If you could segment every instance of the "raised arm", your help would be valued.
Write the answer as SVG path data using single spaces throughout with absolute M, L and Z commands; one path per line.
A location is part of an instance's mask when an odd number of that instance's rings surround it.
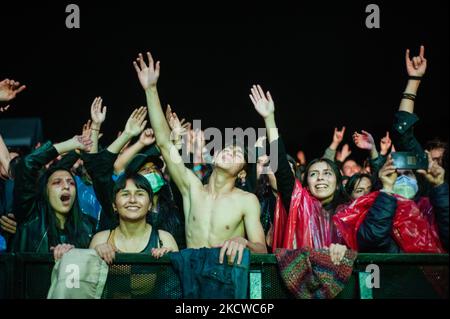
M 371 160 L 372 159 L 376 159 L 378 156 L 378 152 L 375 145 L 375 142 L 371 134 L 363 130 L 360 132 L 362 133 L 354 132 L 353 136 L 353 140 L 356 146 L 361 149 L 370 151 Z
M 392 135 L 392 141 L 398 151 L 403 151 L 414 152 L 420 156 L 425 156 L 424 151 L 421 145 L 414 135 L 413 129 L 419 118 L 414 112 L 414 103 L 418 87 L 419 87 L 421 79 L 425 73 L 427 64 L 427 61 L 424 56 L 424 47 L 421 46 L 420 51 L 420 55 L 411 59 L 409 57 L 409 50 L 406 51 L 406 67 L 409 78 L 407 87 L 403 95 L 398 112 L 395 114 L 394 119 L 393 126 L 391 131 Z
M 290 206 L 291 196 L 294 188 L 295 180 L 286 156 L 285 146 L 279 135 L 274 116 L 275 108 L 270 92 L 267 92 L 267 96 L 263 91 L 259 85 L 257 86 L 253 86 L 250 97 L 256 110 L 264 119 L 270 144 L 274 143 L 278 143 L 278 169 L 274 172 L 276 177 L 278 191 L 280 192 L 285 209 L 288 213 Z
M 102 123 L 105 121 L 106 117 L 107 107 L 105 106 L 102 107 L 102 103 L 103 101 L 101 97 L 96 97 L 91 106 L 91 122 L 92 120 L 91 128 L 91 139 L 93 143 L 91 148 L 90 153 L 98 153 L 98 142 Z
M 337 127 L 334 128 L 333 139 L 332 137 L 332 142 L 329 147 L 325 150 L 324 155 L 321 157 L 334 161 L 336 160 L 336 153 L 339 146 L 343 140 L 346 128 L 345 126 L 340 130 L 339 131 Z
M 141 53 L 134 63 L 135 69 L 142 87 L 145 91 L 150 119 L 151 125 L 154 131 L 157 145 L 161 151 L 170 174 L 184 198 L 188 193 L 191 183 L 200 183 L 193 173 L 186 168 L 178 151 L 170 139 L 171 132 L 160 103 L 157 87 L 157 83 L 160 73 L 160 65 L 159 61 L 155 64 L 151 54 L 147 51 L 148 65 L 145 62 Z
M 134 137 L 140 134 L 144 129 L 147 123 L 147 120 L 145 120 L 147 113 L 146 107 L 141 107 L 134 110 L 127 121 L 125 128 L 122 134 L 120 134 L 114 142 L 109 146 L 108 146 L 107 150 L 112 153 L 117 154 L 121 151 L 125 144 L 126 144 Z
M 124 171 L 135 155 L 139 153 L 144 147 L 149 146 L 155 142 L 154 134 L 152 129 L 148 128 L 142 132 L 138 141 L 129 147 L 124 150 L 118 157 L 114 164 L 114 175 L 118 175 Z
M 413 57 L 411 61 L 410 57 L 410 53 L 409 49 L 406 50 L 405 57 L 406 68 L 408 73 L 409 79 L 400 104 L 399 111 L 404 111 L 410 113 L 414 113 L 414 102 L 416 94 L 421 82 L 421 79 L 425 73 L 427 66 L 427 61 L 424 55 L 424 46 L 421 46 L 419 56 Z

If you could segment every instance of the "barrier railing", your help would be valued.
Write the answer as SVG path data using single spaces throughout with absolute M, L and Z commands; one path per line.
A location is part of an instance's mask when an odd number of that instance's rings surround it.
M 448 298 L 448 268 L 449 258 L 448 254 L 359 254 L 354 266 L 353 273 L 346 286 L 337 298 L 354 298 L 358 299 L 383 298 Z M 103 298 L 154 298 L 177 299 L 182 297 L 178 279 L 170 264 L 170 259 L 166 256 L 158 260 L 148 255 L 132 254 L 118 254 L 114 263 L 110 268 L 104 291 Z M 53 256 L 49 254 L 40 254 L 18 253 L 16 254 L 0 254 L 0 299 L 42 299 L 46 298 L 50 283 L 51 274 L 54 264 Z M 252 255 L 249 277 L 249 289 L 248 296 L 252 299 L 265 299 L 292 298 L 285 286 L 279 274 L 275 255 Z M 378 276 L 376 281 L 374 276 Z

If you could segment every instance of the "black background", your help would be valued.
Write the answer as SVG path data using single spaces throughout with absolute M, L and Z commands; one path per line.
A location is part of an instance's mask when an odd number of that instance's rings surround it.
M 252 84 L 259 83 L 271 91 L 277 106 L 277 123 L 291 153 L 304 148 L 308 159 L 320 156 L 331 141 L 334 126 L 347 125 L 346 142 L 350 144 L 352 131 L 364 129 L 372 132 L 377 142 L 390 127 L 407 79 L 404 60 L 405 48 L 417 55 L 420 44 L 425 44 L 428 63 L 427 74 L 419 90 L 415 110 L 422 120 L 415 131 L 421 143 L 437 135 L 448 140 L 449 66 L 448 26 L 449 22 L 448 1 L 389 1 L 354 1 L 324 2 L 302 1 L 284 5 L 254 2 L 244 5 L 229 2 L 202 4 L 198 2 L 165 2 L 164 6 L 151 1 L 142 2 L 122 1 L 97 2 L 77 1 L 81 11 L 81 29 L 67 29 L 65 8 L 70 2 L 51 2 L 2 4 L 0 11 L 0 79 L 7 77 L 26 83 L 28 87 L 12 104 L 11 108 L 2 118 L 39 116 L 43 119 L 45 137 L 57 142 L 79 133 L 82 125 L 89 117 L 90 104 L 95 96 L 102 96 L 108 111 L 102 144 L 109 143 L 123 127 L 133 107 L 145 104 L 145 98 L 131 63 L 139 52 L 150 50 L 155 58 L 161 61 L 160 94 L 163 104 L 170 103 L 178 114 L 189 119 L 202 119 L 202 127 L 263 127 L 263 121 L 254 110 L 247 94 Z M 371 3 L 379 4 L 381 12 L 381 29 L 367 29 L 365 7 Z M 366 155 L 351 145 L 354 155 Z

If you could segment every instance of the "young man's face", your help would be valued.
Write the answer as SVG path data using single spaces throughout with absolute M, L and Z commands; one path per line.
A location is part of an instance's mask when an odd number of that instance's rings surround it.
M 246 163 L 245 158 L 244 152 L 241 146 L 231 145 L 227 146 L 221 151 L 218 154 L 215 158 L 215 166 L 227 171 L 231 176 L 237 176 L 240 171 L 244 168 Z
M 346 176 L 350 177 L 357 173 L 359 173 L 361 170 L 361 166 L 359 166 L 356 162 L 352 160 L 349 160 L 345 162 L 342 168 L 343 175 Z
M 53 173 L 49 178 L 47 184 L 47 189 L 48 199 L 51 206 L 55 211 L 59 213 L 66 214 L 70 211 L 73 205 L 76 198 L 76 185 L 74 180 L 70 173 L 66 171 L 61 170 Z
M 337 179 L 335 174 L 331 167 L 325 162 L 318 162 L 312 165 L 311 165 L 307 173 L 307 180 L 308 188 L 311 194 L 322 202 L 333 198 L 336 189 L 337 183 Z
M 116 195 L 115 200 L 114 207 L 120 216 L 120 218 L 129 221 L 134 221 L 138 220 L 145 219 L 147 214 L 151 207 L 151 201 L 148 193 L 145 189 L 137 188 L 133 180 L 127 180 L 125 188 L 119 191 Z

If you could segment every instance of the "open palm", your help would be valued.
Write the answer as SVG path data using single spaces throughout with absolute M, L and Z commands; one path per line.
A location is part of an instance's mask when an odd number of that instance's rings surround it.
M 356 146 L 361 149 L 370 150 L 374 147 L 374 140 L 371 134 L 365 131 L 362 131 L 362 134 L 355 132 L 353 135 L 353 140 Z
M 251 94 L 249 95 L 252 102 L 254 106 L 256 111 L 264 118 L 266 118 L 274 113 L 275 109 L 274 103 L 270 94 L 268 91 L 265 95 L 260 85 L 255 86 L 255 84 L 251 89 Z
M 147 121 L 145 119 L 147 114 L 147 110 L 146 107 L 141 107 L 138 109 L 134 110 L 134 111 L 129 118 L 126 124 L 125 129 L 124 131 L 128 133 L 128 134 L 132 136 L 136 136 L 140 134 L 144 129 L 146 125 Z
M 160 73 L 160 63 L 159 61 L 155 64 L 151 54 L 147 51 L 148 67 L 144 60 L 143 55 L 140 53 L 137 59 L 133 63 L 138 76 L 140 82 L 144 90 L 146 90 L 152 87 L 156 86 Z
M 98 98 L 95 98 L 91 106 L 91 116 L 92 122 L 98 125 L 102 124 L 105 120 L 106 119 L 106 115 L 107 107 L 105 106 L 104 105 L 102 109 L 102 98 L 100 97 L 96 97 Z

